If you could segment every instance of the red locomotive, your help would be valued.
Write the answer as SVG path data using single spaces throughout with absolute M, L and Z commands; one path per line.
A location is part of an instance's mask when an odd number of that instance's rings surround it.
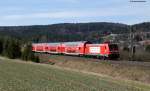
M 89 55 L 90 56 L 94 56 L 99 58 L 103 57 L 101 58 L 119 58 L 119 52 L 117 44 L 106 43 L 100 44 L 92 44 L 91 42 L 85 41 L 81 41 L 77 42 L 70 42 L 54 43 L 36 43 L 32 44 L 32 51 L 35 52 L 44 52 L 54 54 L 59 54 L 72 55 L 85 56 Z

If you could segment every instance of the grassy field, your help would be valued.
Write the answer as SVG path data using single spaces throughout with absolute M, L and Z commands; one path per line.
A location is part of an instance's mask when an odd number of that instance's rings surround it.
M 28 62 L 24 62 L 15 60 L 11 60 L 2 58 L 0 58 L 0 91 L 148 91 L 150 90 L 150 86 L 148 85 L 130 81 L 126 81 L 114 79 L 107 77 L 102 77 L 88 74 L 80 72 L 76 72 L 74 71 L 61 69 L 54 66 L 42 64 L 37 64 Z

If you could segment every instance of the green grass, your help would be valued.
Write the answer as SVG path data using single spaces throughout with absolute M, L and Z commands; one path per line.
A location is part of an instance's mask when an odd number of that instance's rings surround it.
M 132 82 L 120 80 L 116 80 L 111 78 L 105 77 L 101 77 L 87 74 L 78 72 L 70 71 L 62 69 L 59 69 L 49 65 L 45 65 L 30 63 L 21 62 L 12 60 L 4 59 L 0 59 L 0 91 L 148 91 L 150 90 L 150 86 L 148 85 Z

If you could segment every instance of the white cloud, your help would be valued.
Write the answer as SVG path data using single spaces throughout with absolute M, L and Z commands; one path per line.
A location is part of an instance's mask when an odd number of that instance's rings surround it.
M 46 12 L 42 13 L 44 12 L 25 14 L 19 14 L 0 16 L 1 19 L 8 20 L 13 20 L 11 19 L 15 20 L 30 19 L 34 19 L 49 18 L 69 18 L 67 19 L 72 18 L 84 18 L 88 17 L 86 18 L 91 17 L 106 17 L 121 16 L 142 16 L 147 17 L 149 16 L 150 18 L 150 14 L 149 13 L 144 11 L 143 9 L 139 10 L 137 9 L 133 11 L 131 10 L 129 11 L 130 8 L 125 9 L 121 8 L 123 9 L 116 9 L 106 8 L 108 9 L 104 8 L 106 9 L 101 9 L 85 10 L 71 11 L 67 11 L 51 12 Z
M 21 19 L 36 19 L 34 18 L 38 19 L 39 17 L 39 19 L 44 18 L 76 18 L 91 17 L 106 16 L 116 15 L 116 13 L 110 12 L 111 11 L 107 12 L 104 13 L 103 11 L 103 13 L 99 12 L 95 11 L 97 12 L 93 11 L 89 12 L 90 11 L 66 11 L 64 12 L 54 12 L 48 13 L 50 12 L 40 13 L 26 14 L 22 14 L 10 15 L 2 16 L 3 19 L 8 20 L 13 20 L 11 19 L 15 20 L 18 19 L 16 20 Z

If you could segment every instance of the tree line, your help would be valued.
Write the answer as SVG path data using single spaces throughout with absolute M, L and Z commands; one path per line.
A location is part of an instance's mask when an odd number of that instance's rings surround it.
M 99 39 L 107 34 L 111 33 L 116 34 L 125 34 L 130 32 L 129 25 L 118 23 L 100 22 L 96 22 L 94 23 L 66 23 L 49 25 L 45 25 L 29 26 L 4 26 L 6 27 L 1 26 L 0 29 L 0 36 L 9 36 L 21 39 L 24 41 L 41 42 L 54 42 L 71 41 L 79 41 L 83 40 L 85 41 L 87 40 L 93 42 L 99 42 Z M 146 23 L 142 23 L 133 25 L 131 26 L 136 27 L 136 30 L 139 31 L 147 32 L 150 31 L 150 23 L 148 22 L 144 22 Z
M 4 36 L 6 37 L 1 37 L 0 40 L 0 55 L 3 56 L 7 57 L 11 59 L 21 59 L 27 61 L 39 62 L 39 59 L 37 55 L 36 57 L 32 51 L 32 47 L 31 43 L 24 43 L 20 40 L 15 38 L 9 37 L 8 37 Z
M 98 22 L 96 23 L 67 23 L 59 24 L 47 25 L 29 26 L 10 26 L 0 27 L 0 36 L 2 36 L 4 35 L 13 37 L 21 39 L 25 41 L 42 42 L 54 42 L 71 41 L 84 41 L 82 40 L 86 41 L 86 40 L 94 42 L 100 40 L 98 39 L 104 35 L 102 34 L 115 33 L 123 33 L 128 32 L 128 26 L 124 24 L 114 23 Z

